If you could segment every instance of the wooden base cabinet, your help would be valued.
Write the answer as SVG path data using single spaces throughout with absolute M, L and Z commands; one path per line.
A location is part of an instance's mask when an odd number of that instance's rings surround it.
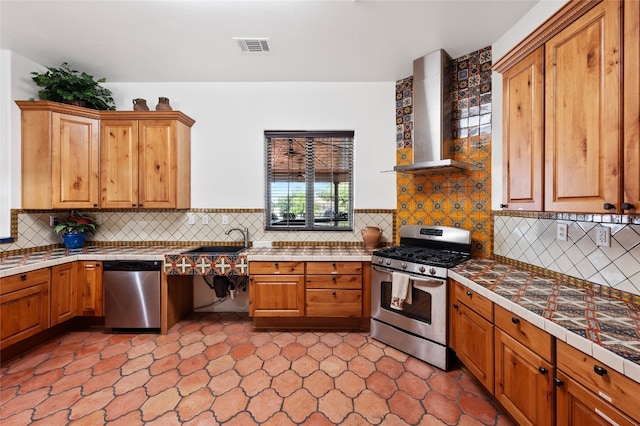
M 297 317 L 304 316 L 304 262 L 249 262 L 250 275 L 249 294 L 249 315 L 253 317 Z
M 305 291 L 306 299 L 306 317 L 362 317 L 362 262 L 306 262 L 306 287 Z
M 73 262 L 51 267 L 51 318 L 50 325 L 53 326 L 75 317 L 77 314 L 78 299 L 77 294 L 78 283 L 77 276 L 77 262 Z
M 78 315 L 83 316 L 104 316 L 104 302 L 102 272 L 102 263 L 94 261 L 83 261 L 79 263 L 78 298 Z
M 458 358 L 481 383 L 492 393 L 494 388 L 494 357 L 493 306 L 492 302 L 480 295 L 468 289 L 461 284 L 454 281 L 450 281 L 452 288 L 452 303 L 451 318 L 453 331 L 449 334 L 453 337 L 451 344 Z
M 49 298 L 50 282 L 50 268 L 44 268 L 35 271 L 7 277 L 0 279 L 0 349 L 4 348 L 36 334 L 48 328 L 50 320 L 49 315 L 50 302 Z

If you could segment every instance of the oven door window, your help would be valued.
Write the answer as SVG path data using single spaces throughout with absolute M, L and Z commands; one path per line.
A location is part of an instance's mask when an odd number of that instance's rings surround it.
M 412 294 L 412 303 L 403 303 L 401 311 L 390 307 L 392 288 L 392 283 L 389 281 L 381 281 L 381 308 L 406 317 L 420 321 L 424 323 L 431 324 L 432 320 L 431 310 L 432 304 L 432 297 L 431 293 L 421 290 L 415 286 L 413 280 L 410 283 Z

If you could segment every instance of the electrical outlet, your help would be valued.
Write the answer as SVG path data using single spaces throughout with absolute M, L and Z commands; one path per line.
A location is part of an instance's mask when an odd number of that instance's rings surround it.
M 556 236 L 557 240 L 566 241 L 567 241 L 568 237 L 568 225 L 565 223 L 558 223 L 557 226 L 557 232 Z
M 203 214 L 202 219 L 202 224 L 207 225 L 209 224 L 209 216 L 207 214 Z
M 229 223 L 229 215 L 227 214 L 223 214 L 222 217 L 221 221 L 223 225 L 228 225 Z
M 54 216 L 50 216 L 50 226 L 56 226 L 58 223 L 58 218 Z
M 188 218 L 188 224 L 192 225 L 195 224 L 195 215 L 193 213 L 189 213 L 187 214 Z
M 595 240 L 596 246 L 610 247 L 610 231 L 611 231 L 609 227 L 604 227 L 600 226 L 595 228 Z

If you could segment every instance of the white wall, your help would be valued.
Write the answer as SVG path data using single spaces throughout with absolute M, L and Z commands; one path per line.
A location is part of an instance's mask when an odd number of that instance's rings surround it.
M 264 208 L 264 179 L 263 130 L 311 130 L 342 129 L 355 131 L 355 209 L 396 209 L 395 173 L 380 173 L 392 169 L 395 163 L 395 82 L 361 83 L 315 83 L 285 82 L 281 83 L 106 83 L 105 87 L 112 89 L 118 110 L 132 110 L 132 98 L 145 98 L 153 110 L 159 96 L 169 97 L 174 109 L 182 111 L 197 121 L 192 129 L 192 208 Z M 40 65 L 7 51 L 1 51 L 0 86 L 2 93 L 0 110 L 0 237 L 9 235 L 9 208 L 20 208 L 20 112 L 13 100 L 37 98 L 37 88 L 30 78 L 30 72 L 44 69 Z
M 500 58 L 531 33 L 565 4 L 569 0 L 540 0 L 517 23 L 492 44 L 493 63 L 497 62 Z M 492 75 L 492 209 L 499 210 L 499 206 L 502 201 L 502 105 L 503 100 L 502 93 L 502 75 L 495 72 Z
M 14 100 L 36 97 L 37 93 L 37 87 L 31 79 L 30 71 L 42 71 L 44 67 L 21 56 L 6 50 L 0 50 L 0 238 L 10 236 L 10 208 L 20 208 L 20 166 L 21 162 L 20 155 L 20 112 Z
M 118 109 L 132 109 L 132 98 L 145 98 L 151 110 L 155 108 L 159 96 L 168 97 L 173 108 L 184 112 L 196 121 L 192 129 L 192 208 L 264 208 L 264 142 L 263 135 L 265 130 L 355 130 L 355 208 L 396 208 L 395 174 L 380 171 L 392 169 L 395 162 L 395 82 L 369 83 L 293 83 L 113 83 L 104 85 L 113 91 Z

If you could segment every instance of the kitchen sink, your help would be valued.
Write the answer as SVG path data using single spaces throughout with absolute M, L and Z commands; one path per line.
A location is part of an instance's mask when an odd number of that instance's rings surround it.
M 219 246 L 203 246 L 183 252 L 182 254 L 206 254 L 210 253 L 214 255 L 225 254 L 237 254 L 246 249 L 246 247 L 239 245 L 223 245 Z

